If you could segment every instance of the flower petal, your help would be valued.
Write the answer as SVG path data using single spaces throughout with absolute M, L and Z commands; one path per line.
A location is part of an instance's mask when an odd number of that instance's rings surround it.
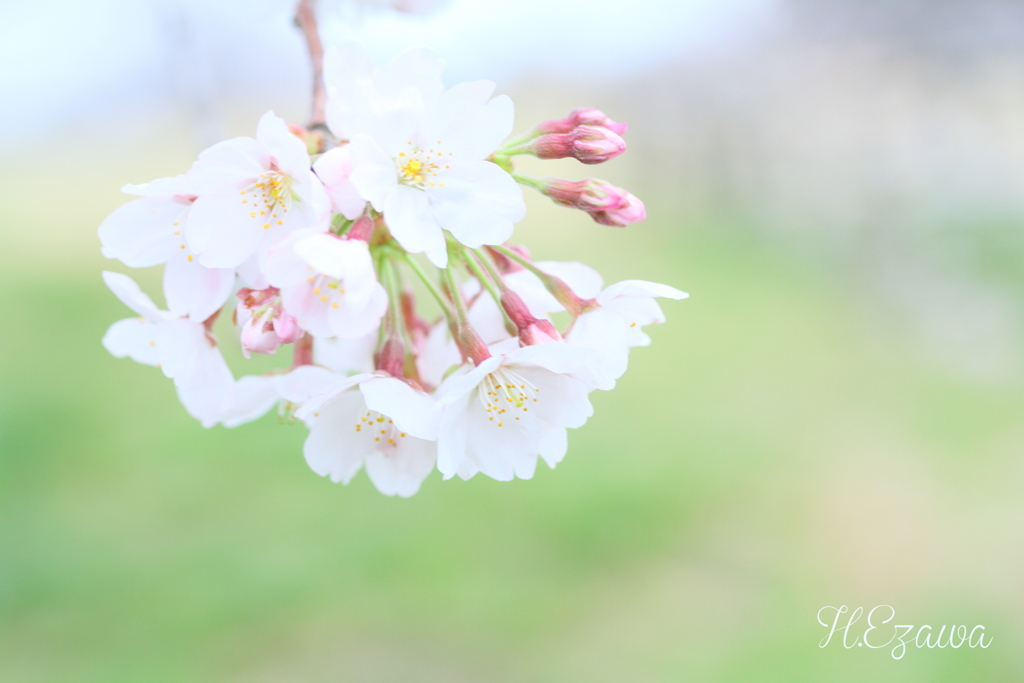
M 472 248 L 477 248 L 485 244 L 501 244 L 511 236 L 514 228 L 513 223 L 525 217 L 525 205 L 521 189 L 510 175 L 493 163 L 484 161 L 453 161 L 450 168 L 443 173 L 443 184 L 428 189 L 431 210 L 438 223 L 453 234 L 460 242 Z
M 164 273 L 164 291 L 169 310 L 176 316 L 187 316 L 194 322 L 203 322 L 223 306 L 233 289 L 236 275 L 232 269 L 213 269 L 204 267 L 190 254 L 179 254 L 167 263 Z
M 367 474 L 376 488 L 385 495 L 412 496 L 418 491 L 422 483 L 433 469 L 436 459 L 436 443 L 409 436 L 400 440 L 394 447 L 376 451 L 367 457 L 365 463 Z
M 399 429 L 418 438 L 432 440 L 437 438 L 439 422 L 438 415 L 434 409 L 435 400 L 425 393 L 414 389 L 404 381 L 389 377 L 378 376 L 365 380 L 360 385 L 367 407 L 389 417 Z
M 352 168 L 349 178 L 359 194 L 372 204 L 377 211 L 383 211 L 387 198 L 398 183 L 398 175 L 394 161 L 377 143 L 374 139 L 366 135 L 356 135 L 349 145 Z
M 150 321 L 136 317 L 116 321 L 108 330 L 102 340 L 103 347 L 116 358 L 129 357 L 137 362 L 152 366 L 158 366 L 158 360 L 156 348 L 157 326 Z
M 104 220 L 99 229 L 99 236 L 102 246 L 102 252 L 105 257 L 121 260 L 125 265 L 135 268 L 148 267 L 166 262 L 178 250 L 184 239 L 180 234 L 184 229 L 185 220 L 192 202 L 164 196 L 137 198 L 118 208 Z
M 109 271 L 103 271 L 102 275 L 105 283 L 111 290 L 125 305 L 154 323 L 163 321 L 164 317 L 149 297 L 141 291 L 138 285 L 133 279 L 126 275 Z
M 262 238 L 263 226 L 268 222 L 258 215 L 251 216 L 247 206 L 242 204 L 237 196 L 219 196 L 201 196 L 195 202 L 190 213 L 186 231 L 189 246 L 198 256 L 199 262 L 208 268 L 236 268 L 255 252 Z
M 296 179 L 303 179 L 308 176 L 311 165 L 310 157 L 305 144 L 289 130 L 286 122 L 271 111 L 267 111 L 261 118 L 257 126 L 256 139 L 265 147 L 272 157 L 275 164 L 284 173 Z
M 262 416 L 277 404 L 279 397 L 274 385 L 274 376 L 262 376 L 248 375 L 241 378 L 236 382 L 233 403 L 222 415 L 221 420 L 225 427 L 232 428 L 255 420 Z
M 396 185 L 388 195 L 384 208 L 385 217 L 392 234 L 406 251 L 413 253 L 424 253 L 435 266 L 443 269 L 447 264 L 447 248 L 441 227 L 433 216 L 427 195 L 424 191 L 403 185 Z
M 349 391 L 339 395 L 321 408 L 321 418 L 311 423 L 310 432 L 304 444 L 304 455 L 307 463 L 313 471 L 322 476 L 329 476 L 333 482 L 348 483 L 357 472 L 364 460 L 375 451 L 369 442 L 354 431 L 353 426 L 365 410 L 361 392 Z

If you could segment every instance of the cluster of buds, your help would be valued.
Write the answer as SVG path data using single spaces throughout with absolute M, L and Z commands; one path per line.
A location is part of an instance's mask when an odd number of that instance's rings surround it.
M 644 205 L 630 193 L 595 179 L 567 180 L 529 177 L 514 172 L 514 157 L 528 153 L 544 159 L 573 157 L 586 164 L 604 163 L 625 151 L 625 126 L 592 109 L 577 109 L 564 119 L 544 122 L 506 143 L 514 121 L 512 103 L 506 96 L 492 97 L 494 83 L 479 81 L 443 87 L 443 61 L 428 48 L 409 49 L 386 66 L 375 68 L 362 46 L 350 40 L 326 54 L 326 125 L 295 126 L 269 112 L 260 119 L 255 138 L 235 138 L 206 149 L 186 174 L 124 189 L 140 197 L 115 210 L 99 229 L 104 254 L 134 268 L 165 264 L 164 291 L 168 310 L 160 310 L 126 274 L 103 274 L 112 291 L 139 315 L 113 324 L 102 342 L 113 355 L 160 367 L 174 382 L 185 409 L 205 426 L 237 426 L 273 410 L 310 428 L 303 452 L 313 471 L 345 483 L 362 467 L 383 494 L 411 496 L 436 466 L 445 479 L 483 474 L 501 480 L 532 477 L 539 458 L 553 467 L 567 453 L 567 429 L 581 427 L 592 414 L 589 392 L 611 389 L 626 370 L 630 348 L 651 343 L 641 328 L 664 320 L 655 297 L 682 298 L 687 295 L 666 285 L 632 279 L 605 287 L 599 273 L 580 263 L 535 262 L 526 248 L 508 242 L 525 212 L 521 186 L 537 190 L 559 204 L 584 211 L 597 223 L 621 227 L 645 218 Z M 227 304 L 244 357 L 292 348 L 291 360 L 277 371 L 233 377 L 212 327 Z M 567 312 L 568 325 L 558 330 L 551 316 Z

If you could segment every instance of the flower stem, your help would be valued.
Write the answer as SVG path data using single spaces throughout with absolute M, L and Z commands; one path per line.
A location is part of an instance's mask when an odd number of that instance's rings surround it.
M 308 124 L 308 129 L 321 128 L 326 126 L 325 113 L 327 97 L 323 74 L 323 60 L 324 50 L 319 34 L 315 8 L 315 0 L 300 0 L 296 9 L 295 22 L 302 32 L 307 45 L 313 70 L 313 89 L 311 113 Z
M 420 264 L 415 261 L 414 257 L 406 252 L 402 252 L 402 257 L 406 263 L 418 277 L 439 305 L 446 318 L 451 321 L 454 315 L 448 302 L 432 280 L 427 275 L 423 270 Z

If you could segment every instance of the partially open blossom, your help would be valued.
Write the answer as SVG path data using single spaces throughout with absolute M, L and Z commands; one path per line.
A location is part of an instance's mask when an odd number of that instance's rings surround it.
M 566 133 L 554 133 L 542 135 L 521 146 L 505 151 L 506 154 L 531 154 L 541 159 L 575 158 L 585 164 L 596 164 L 605 162 L 626 151 L 626 143 L 619 135 L 607 128 L 581 125 Z
M 293 316 L 284 310 L 279 291 L 275 286 L 261 290 L 242 288 L 237 294 L 239 301 L 236 311 L 237 323 L 242 326 L 241 339 L 243 351 L 246 358 L 250 358 L 250 352 L 265 354 L 274 354 L 280 345 L 293 343 L 299 339 L 304 332 Z
M 646 219 L 646 211 L 643 203 L 632 194 L 623 189 L 597 179 L 587 179 L 576 181 L 549 178 L 536 181 L 535 187 L 558 204 L 587 212 L 595 222 L 606 226 L 621 227 Z

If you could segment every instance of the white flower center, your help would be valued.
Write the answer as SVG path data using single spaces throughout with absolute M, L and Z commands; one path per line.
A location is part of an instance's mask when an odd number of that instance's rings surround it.
M 355 423 L 355 431 L 364 434 L 366 438 L 372 437 L 374 442 L 396 446 L 400 439 L 406 438 L 407 434 L 399 431 L 391 419 L 375 411 L 368 411 Z
M 270 229 L 274 224 L 283 225 L 284 214 L 287 214 L 293 200 L 293 194 L 291 188 L 292 177 L 276 171 L 269 171 L 260 175 L 252 185 L 240 191 L 242 196 L 241 203 L 245 205 L 250 218 L 260 218 L 263 222 L 263 229 Z
M 540 389 L 509 368 L 500 366 L 495 371 L 487 375 L 478 387 L 478 396 L 488 415 L 488 420 L 496 423 L 498 427 L 503 427 L 506 421 L 513 419 L 517 421 L 522 418 L 516 412 L 528 413 L 530 404 L 538 402 Z
M 400 182 L 422 189 L 429 187 L 442 187 L 446 184 L 439 181 L 439 175 L 445 170 L 450 168 L 450 161 L 454 153 L 450 152 L 446 154 L 441 150 L 443 142 L 438 139 L 436 148 L 423 149 L 418 146 L 414 146 L 412 142 L 407 142 L 407 149 L 399 153 L 396 161 Z

